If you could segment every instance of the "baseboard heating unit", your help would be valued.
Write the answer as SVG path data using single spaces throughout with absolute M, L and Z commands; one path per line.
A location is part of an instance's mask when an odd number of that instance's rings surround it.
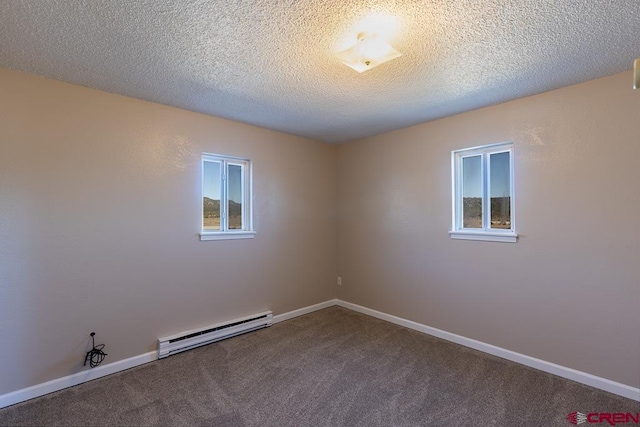
M 158 351 L 158 359 L 163 358 L 181 352 L 204 345 L 269 326 L 273 323 L 273 313 L 268 311 L 216 324 L 196 330 L 186 331 L 169 337 L 159 338 Z

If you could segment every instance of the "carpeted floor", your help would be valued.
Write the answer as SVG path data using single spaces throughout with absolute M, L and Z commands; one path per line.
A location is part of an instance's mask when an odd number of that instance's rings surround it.
M 565 416 L 572 412 L 639 412 L 640 403 L 491 356 L 339 307 L 332 307 L 251 333 L 216 343 L 0 410 L 0 425 L 70 426 L 83 425 L 243 426 L 570 426 Z

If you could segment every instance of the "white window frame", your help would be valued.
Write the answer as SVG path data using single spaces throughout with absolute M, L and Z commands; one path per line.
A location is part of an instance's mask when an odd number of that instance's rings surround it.
M 200 214 L 201 218 L 200 237 L 200 241 L 239 239 L 250 239 L 255 237 L 255 231 L 253 230 L 252 187 L 252 166 L 250 160 L 244 158 L 222 155 L 207 153 L 203 153 L 201 160 L 201 191 Z M 206 162 L 213 162 L 220 163 L 221 184 L 220 207 L 221 205 L 220 230 L 204 230 L 204 168 Z M 232 229 L 228 229 L 228 217 L 227 213 L 228 201 L 228 188 L 227 173 L 229 165 L 237 165 L 242 167 L 242 230 Z
M 452 239 L 476 240 L 513 243 L 517 242 L 518 234 L 516 233 L 515 212 L 514 152 L 513 143 L 508 141 L 503 143 L 493 144 L 452 151 L 452 227 L 449 233 Z M 509 152 L 510 180 L 510 198 L 511 230 L 494 229 L 490 227 L 491 223 L 490 183 L 490 155 Z M 483 223 L 482 228 L 466 228 L 462 227 L 463 189 L 462 164 L 464 158 L 481 155 L 482 195 L 482 211 Z

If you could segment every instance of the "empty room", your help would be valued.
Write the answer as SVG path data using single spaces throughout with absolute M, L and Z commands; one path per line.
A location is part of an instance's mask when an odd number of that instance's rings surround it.
M 0 426 L 443 426 L 640 425 L 640 180 L 640 5 L 634 0 L 217 1 L 213 0 L 0 0 Z

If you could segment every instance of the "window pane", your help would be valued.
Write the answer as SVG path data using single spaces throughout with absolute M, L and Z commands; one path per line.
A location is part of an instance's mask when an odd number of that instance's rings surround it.
M 511 192 L 510 185 L 510 152 L 490 154 L 490 190 L 491 228 L 498 229 L 511 229 L 511 213 L 510 209 L 511 203 L 510 196 Z
M 220 224 L 221 212 L 220 205 L 221 183 L 221 165 L 219 162 L 205 161 L 203 165 L 203 230 L 220 230 Z
M 462 195 L 463 199 L 462 216 L 463 228 L 483 228 L 482 205 L 482 166 L 481 155 L 476 156 L 466 157 L 462 159 L 462 178 L 463 182 Z
M 242 218 L 242 203 L 243 199 L 242 182 L 242 165 L 236 165 L 230 164 L 228 168 L 228 229 L 243 229 Z

